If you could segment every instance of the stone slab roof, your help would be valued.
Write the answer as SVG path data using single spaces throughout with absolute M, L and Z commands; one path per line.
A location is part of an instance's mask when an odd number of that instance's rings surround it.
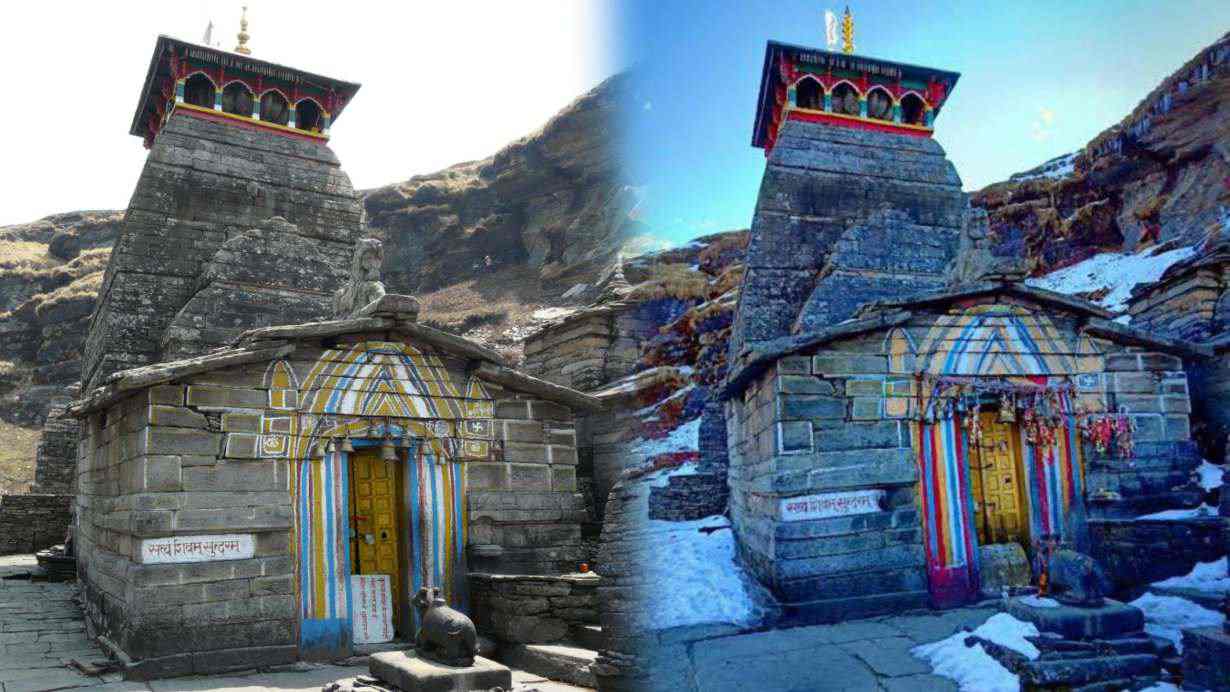
M 253 329 L 241 334 L 232 346 L 191 358 L 158 363 L 112 373 L 103 384 L 85 393 L 69 407 L 68 412 L 77 417 L 105 408 L 139 390 L 213 370 L 284 357 L 294 352 L 299 341 L 370 332 L 391 332 L 476 362 L 475 374 L 485 380 L 583 411 L 602 411 L 606 405 L 597 398 L 532 376 L 510 367 L 498 353 L 472 341 L 400 317 L 394 313 L 380 314 L 341 319 Z M 404 296 L 390 295 L 381 300 L 382 304 L 393 305 Z
M 855 318 L 827 328 L 764 342 L 746 355 L 742 363 L 732 367 L 721 393 L 723 400 L 739 396 L 750 382 L 761 374 L 780 358 L 835 341 L 871 332 L 886 330 L 908 322 L 915 313 L 908 308 L 925 308 L 983 296 L 1008 295 L 1028 299 L 1043 305 L 1049 305 L 1087 316 L 1081 330 L 1086 333 L 1120 343 L 1142 346 L 1188 358 L 1213 358 L 1215 348 L 1230 346 L 1230 339 L 1217 347 L 1213 343 L 1193 344 L 1160 336 L 1113 321 L 1116 314 L 1084 300 L 1015 282 L 980 282 L 953 287 L 949 290 L 912 296 L 894 301 L 879 301 L 863 305 Z

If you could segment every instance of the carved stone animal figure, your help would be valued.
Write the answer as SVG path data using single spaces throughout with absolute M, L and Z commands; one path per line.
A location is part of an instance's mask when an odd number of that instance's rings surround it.
M 1053 591 L 1053 597 L 1064 604 L 1085 607 L 1099 607 L 1103 605 L 1104 596 L 1112 590 L 1113 584 L 1101 565 L 1091 557 L 1070 549 L 1058 549 L 1051 554 L 1048 563 L 1048 582 Z
M 478 650 L 476 629 L 473 623 L 466 615 L 447 606 L 438 588 L 420 588 L 411 602 L 419 612 L 421 626 L 416 636 L 415 648 L 420 655 L 446 665 L 467 667 L 473 665 Z
M 381 270 L 384 258 L 382 242 L 373 238 L 362 238 L 356 242 L 347 283 L 335 293 L 333 300 L 334 316 L 340 318 L 354 316 L 364 307 L 387 294 L 381 279 Z

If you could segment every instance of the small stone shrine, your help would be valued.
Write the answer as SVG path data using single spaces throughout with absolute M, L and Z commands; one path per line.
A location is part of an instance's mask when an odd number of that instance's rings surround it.
M 945 71 L 771 42 L 767 46 L 752 143 L 766 150 L 766 170 L 751 230 L 745 279 L 733 326 L 725 405 L 731 518 L 743 564 L 785 605 L 785 618 L 807 622 L 840 620 L 927 606 L 950 607 L 980 598 L 983 553 L 996 559 L 995 580 L 1018 574 L 1040 577 L 1026 565 L 1044 539 L 1097 554 L 1091 520 L 1180 506 L 1199 460 L 1191 437 L 1189 392 L 1183 361 L 1206 350 L 1118 324 L 1111 313 L 1085 301 L 1026 286 L 1016 263 L 972 252 L 985 233 L 985 216 L 970 212 L 956 171 L 930 133 L 959 75 Z
M 410 596 L 426 586 L 438 589 L 440 603 L 464 613 L 471 605 L 467 557 L 481 554 L 485 574 L 555 575 L 572 573 L 582 561 L 583 500 L 576 490 L 576 415 L 601 408 L 595 398 L 518 372 L 488 348 L 417 323 L 418 302 L 410 296 L 387 294 L 379 280 L 381 244 L 363 237 L 362 206 L 327 145 L 328 131 L 359 86 L 248 57 L 244 32 L 235 53 L 159 37 L 131 130 L 151 149 L 106 273 L 87 342 L 82 390 L 66 412 L 82 425 L 76 456 L 76 549 L 87 631 L 125 663 L 129 677 L 153 678 L 346 657 L 364 643 L 412 642 L 420 624 Z

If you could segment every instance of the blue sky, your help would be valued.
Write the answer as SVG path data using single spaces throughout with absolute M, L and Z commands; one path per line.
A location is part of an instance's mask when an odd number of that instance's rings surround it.
M 967 190 L 974 190 L 1077 148 L 1126 115 L 1165 77 L 1230 29 L 1230 1 L 1157 2 L 1118 0 L 999 2 L 956 0 L 944 3 L 850 2 L 856 21 L 856 54 L 958 71 L 963 74 L 936 125 L 936 137 L 955 164 Z M 824 47 L 823 3 L 790 0 L 723 2 L 637 0 L 625 4 L 621 34 L 625 64 L 637 65 L 634 86 L 640 106 L 628 128 L 629 172 L 634 183 L 645 188 L 641 216 L 650 235 L 672 244 L 713 232 L 749 226 L 764 165 L 763 151 L 750 147 L 751 129 L 766 40 Z M 827 6 L 839 13 L 845 5 Z

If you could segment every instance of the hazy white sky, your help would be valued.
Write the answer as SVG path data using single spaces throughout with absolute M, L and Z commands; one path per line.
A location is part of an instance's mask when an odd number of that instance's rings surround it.
M 398 2 L 357 1 L 343 2 L 248 0 L 252 56 L 364 85 L 332 131 L 332 146 L 357 189 L 378 186 L 492 154 L 503 145 L 540 127 L 549 117 L 616 70 L 609 48 L 610 0 L 563 2 L 498 1 Z M 146 156 L 140 139 L 127 135 L 155 40 L 160 33 L 200 43 L 210 18 L 214 23 L 213 38 L 228 50 L 234 47 L 242 0 L 183 0 L 152 2 L 44 2 L 7 3 L 0 25 L 0 55 L 7 106 L 0 111 L 0 129 L 5 139 L 0 155 L 0 225 L 30 221 L 51 213 L 84 209 L 122 209 L 126 206 Z

